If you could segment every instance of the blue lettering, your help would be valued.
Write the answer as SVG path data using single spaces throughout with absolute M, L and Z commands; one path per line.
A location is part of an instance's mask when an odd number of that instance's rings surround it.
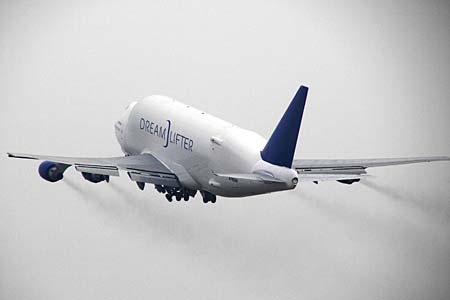
M 153 131 L 153 127 L 154 123 L 152 121 L 150 124 L 150 131 L 149 129 L 150 134 L 154 134 Z
M 139 129 L 143 130 L 152 135 L 155 135 L 165 141 L 163 147 L 166 148 L 168 147 L 169 143 L 174 144 L 178 146 L 182 149 L 193 152 L 193 141 L 187 137 L 177 132 L 171 131 L 171 121 L 167 119 L 167 126 L 166 128 L 156 123 L 149 120 L 143 119 L 145 118 L 140 118 L 139 123 Z
M 159 136 L 158 128 L 158 124 L 155 124 L 154 134 L 158 136 Z
M 171 125 L 171 121 L 169 120 L 166 121 L 168 122 L 167 137 L 166 142 L 164 146 L 163 147 L 167 148 L 169 143 L 169 139 L 171 131 L 170 132 Z M 164 130 L 164 133 L 166 133 L 166 130 Z

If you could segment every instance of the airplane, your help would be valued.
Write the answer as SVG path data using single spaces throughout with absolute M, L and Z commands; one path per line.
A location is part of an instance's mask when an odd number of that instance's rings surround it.
M 216 203 L 216 196 L 229 197 L 244 197 L 294 189 L 301 182 L 335 181 L 345 184 L 352 184 L 358 182 L 367 175 L 366 168 L 436 161 L 450 161 L 450 156 L 376 159 L 293 159 L 309 87 L 300 86 L 268 141 L 254 131 L 246 130 L 166 96 L 154 95 L 128 105 L 118 121 L 114 125 L 116 138 L 125 156 L 106 158 L 83 158 L 13 153 L 6 153 L 12 158 L 43 160 L 38 169 L 39 176 L 52 183 L 62 180 L 65 170 L 72 166 L 88 181 L 94 183 L 109 182 L 111 176 L 119 176 L 119 171 L 125 171 L 142 191 L 147 184 L 153 184 L 158 192 L 164 194 L 167 200 L 187 201 L 199 191 L 205 203 Z

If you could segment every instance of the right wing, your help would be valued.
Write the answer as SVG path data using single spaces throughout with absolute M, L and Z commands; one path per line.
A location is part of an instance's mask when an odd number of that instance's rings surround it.
M 180 186 L 177 176 L 164 164 L 156 157 L 151 154 L 132 155 L 130 156 L 105 158 L 83 158 L 69 157 L 12 153 L 7 153 L 9 157 L 22 159 L 43 160 L 50 161 L 62 165 L 64 169 L 73 165 L 77 171 L 81 172 L 111 176 L 119 176 L 119 169 L 127 172 L 131 180 L 135 181 L 162 185 L 176 187 Z
M 348 184 L 359 181 L 363 177 L 368 176 L 366 170 L 368 168 L 406 164 L 439 161 L 446 161 L 450 160 L 450 157 L 444 156 L 436 156 L 434 157 L 395 158 L 379 159 L 316 159 L 302 160 L 296 159 L 293 163 L 292 168 L 296 170 L 299 175 L 299 181 L 313 181 L 313 182 L 334 180 Z

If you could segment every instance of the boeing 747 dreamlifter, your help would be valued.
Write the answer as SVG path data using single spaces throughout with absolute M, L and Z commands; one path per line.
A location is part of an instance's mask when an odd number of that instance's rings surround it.
M 128 105 L 120 119 L 115 124 L 115 134 L 125 156 L 109 158 L 80 158 L 12 153 L 8 153 L 8 157 L 27 159 L 44 160 L 40 165 L 38 170 L 41 177 L 50 182 L 56 182 L 61 180 L 66 169 L 73 165 L 85 179 L 94 183 L 109 182 L 109 176 L 119 176 L 119 170 L 126 172 L 131 180 L 136 182 L 139 188 L 143 191 L 146 183 L 154 184 L 157 191 L 164 194 L 168 201 L 185 199 L 186 201 L 200 190 L 204 203 L 216 201 L 216 195 L 227 197 L 242 197 L 294 189 L 301 180 L 315 182 L 333 180 L 346 184 L 357 182 L 366 175 L 366 168 L 404 164 L 448 160 L 450 157 L 426 157 L 383 159 L 307 160 L 293 159 L 308 91 L 307 87 L 301 86 L 269 139 L 265 139 L 258 134 L 234 125 L 165 96 L 150 96 L 139 102 L 134 102 Z

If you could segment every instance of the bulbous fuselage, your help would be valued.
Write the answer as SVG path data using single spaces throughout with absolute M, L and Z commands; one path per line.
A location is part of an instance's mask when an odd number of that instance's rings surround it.
M 195 190 L 204 190 L 217 195 L 232 197 L 239 197 L 295 188 L 292 178 L 297 178 L 297 173 L 292 169 L 271 165 L 261 161 L 260 151 L 265 147 L 266 140 L 254 132 L 240 128 L 232 124 L 165 96 L 150 96 L 139 102 L 134 102 L 130 104 L 115 125 L 116 137 L 124 153 L 128 155 L 148 153 L 153 154 L 171 169 L 178 174 L 180 183 L 185 187 Z M 264 184 L 252 182 L 237 182 L 226 180 L 216 174 L 250 174 L 256 171 L 264 171 L 268 176 L 272 175 L 283 179 L 283 183 L 273 184 Z

